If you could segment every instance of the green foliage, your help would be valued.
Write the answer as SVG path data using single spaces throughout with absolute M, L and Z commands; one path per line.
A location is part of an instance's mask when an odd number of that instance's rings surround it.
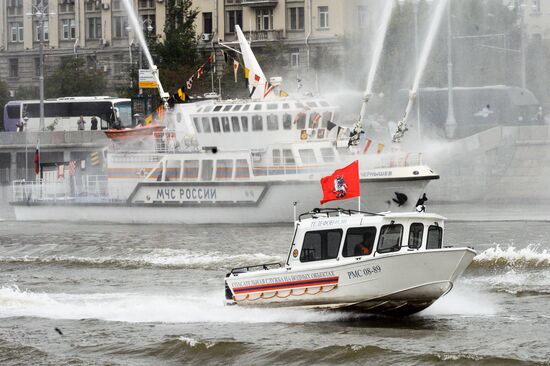
M 86 63 L 83 58 L 73 57 L 66 57 L 61 59 L 61 62 L 51 74 L 46 75 L 45 80 L 45 94 L 46 98 L 53 98 L 71 96 L 84 96 L 103 95 L 106 85 L 106 77 L 103 71 L 86 67 Z
M 9 89 L 8 91 L 8 86 L 5 82 L 1 81 L 0 82 L 0 130 L 4 129 L 3 128 L 3 111 L 5 104 L 10 100 Z

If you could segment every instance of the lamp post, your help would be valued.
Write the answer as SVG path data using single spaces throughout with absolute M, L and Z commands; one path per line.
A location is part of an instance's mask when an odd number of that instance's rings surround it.
M 447 65 L 448 79 L 448 105 L 447 118 L 445 124 L 445 130 L 447 138 L 453 138 L 456 130 L 457 124 L 454 113 L 454 105 L 453 82 L 453 75 L 452 52 L 452 36 L 451 13 L 451 0 L 448 0 L 447 9 L 447 53 L 448 61 Z
M 146 18 L 140 21 L 143 30 L 143 28 L 145 28 L 147 32 L 149 33 L 153 31 L 154 29 L 152 25 L 152 21 L 150 18 Z M 142 53 L 142 47 L 139 43 L 138 48 L 138 58 L 139 56 L 138 65 L 138 70 L 143 68 L 142 67 L 142 63 L 143 65 L 142 58 L 143 58 Z M 129 25 L 127 28 L 126 26 L 126 30 L 129 31 L 132 29 Z M 140 96 L 143 92 L 143 91 L 140 87 L 139 92 Z M 130 59 L 132 63 L 131 56 L 131 52 L 130 54 Z M 145 24 L 147 24 L 147 25 L 146 29 Z M 130 48 L 131 50 L 131 45 Z M 138 83 L 139 85 L 139 80 Z
M 43 43 L 44 39 L 44 22 L 47 15 L 48 5 L 44 5 L 43 0 L 40 0 L 37 4 L 32 6 L 32 13 L 26 15 L 32 16 L 36 16 L 38 20 L 39 24 L 39 33 L 38 37 L 39 39 L 39 83 L 40 103 L 39 112 L 40 116 L 39 129 L 40 131 L 44 131 L 45 127 L 44 116 L 44 47 Z

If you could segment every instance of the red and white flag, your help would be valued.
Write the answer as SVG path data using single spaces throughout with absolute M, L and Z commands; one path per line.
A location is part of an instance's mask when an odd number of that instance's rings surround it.
M 76 161 L 72 160 L 71 160 L 68 165 L 68 170 L 69 176 L 74 176 L 76 172 Z
M 357 160 L 342 169 L 335 170 L 333 174 L 322 178 L 321 183 L 323 194 L 323 199 L 319 202 L 322 204 L 335 200 L 341 200 L 360 196 L 360 186 L 358 162 Z

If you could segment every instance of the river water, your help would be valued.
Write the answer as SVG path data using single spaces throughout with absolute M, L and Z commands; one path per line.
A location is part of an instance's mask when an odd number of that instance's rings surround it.
M 447 222 L 446 245 L 466 245 L 474 247 L 479 254 L 451 293 L 420 314 L 405 318 L 355 317 L 349 315 L 285 309 L 247 309 L 223 306 L 223 277 L 231 267 L 284 260 L 292 234 L 292 226 L 182 226 L 84 225 L 57 223 L 25 223 L 6 221 L 0 224 L 0 365 L 36 364 L 67 365 L 275 364 L 368 364 L 408 365 L 413 364 L 500 365 L 550 364 L 550 222 Z

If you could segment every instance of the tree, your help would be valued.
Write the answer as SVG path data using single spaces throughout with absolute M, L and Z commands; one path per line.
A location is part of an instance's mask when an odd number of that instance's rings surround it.
M 45 94 L 47 98 L 53 98 L 71 96 L 85 96 L 102 95 L 106 87 L 106 79 L 104 71 L 93 68 L 88 68 L 84 59 L 76 57 L 63 57 L 59 65 L 54 70 L 51 74 L 46 75 L 45 80 Z
M 3 130 L 3 112 L 5 104 L 10 100 L 10 96 L 8 88 L 8 86 L 5 82 L 1 81 L 0 82 L 0 130 Z

